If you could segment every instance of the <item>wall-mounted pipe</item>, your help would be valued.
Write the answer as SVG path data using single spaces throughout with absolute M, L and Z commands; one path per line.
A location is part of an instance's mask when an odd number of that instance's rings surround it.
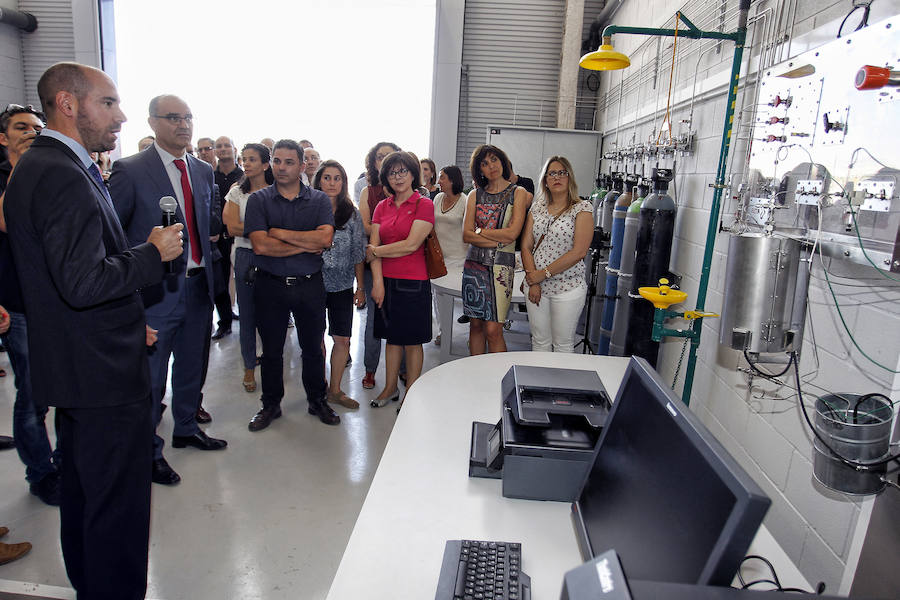
M 33 14 L 12 9 L 0 7 L 0 23 L 7 24 L 22 30 L 28 33 L 34 32 L 38 26 L 38 20 Z
M 692 39 L 716 39 L 733 41 L 735 45 L 731 74 L 729 78 L 725 117 L 713 196 L 700 281 L 696 302 L 697 311 L 703 312 L 707 296 L 713 251 L 715 243 L 722 197 L 725 186 L 725 174 L 731 139 L 734 110 L 734 104 L 736 100 L 751 0 L 739 0 L 737 30 L 732 33 L 726 33 L 711 31 L 703 31 L 698 28 L 679 11 L 678 18 L 688 26 L 683 32 L 679 30 L 678 35 Z M 699 318 L 692 321 L 692 329 L 694 334 L 691 338 L 691 346 L 682 394 L 682 399 L 687 405 L 690 399 L 703 319 Z M 640 27 L 624 27 L 612 25 L 605 28 L 603 38 L 618 33 L 673 37 L 675 30 Z

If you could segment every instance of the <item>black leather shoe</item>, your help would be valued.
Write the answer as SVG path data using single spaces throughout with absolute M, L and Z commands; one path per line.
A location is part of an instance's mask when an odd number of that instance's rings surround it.
M 201 424 L 207 424 L 211 422 L 212 418 L 210 414 L 200 405 L 196 414 L 196 421 Z
M 0 450 L 5 450 L 15 448 L 14 438 L 10 436 L 0 436 Z
M 251 420 L 247 428 L 252 432 L 260 431 L 268 427 L 273 420 L 281 417 L 282 413 L 279 406 L 272 406 L 268 407 L 263 407 Z
M 164 458 L 160 458 L 153 461 L 152 470 L 152 482 L 155 483 L 165 485 L 174 485 L 180 482 L 181 480 L 180 476 L 173 470 Z
M 45 503 L 51 506 L 59 506 L 60 502 L 60 477 L 58 472 L 51 472 L 39 481 L 30 484 L 30 492 L 38 497 Z
M 219 450 L 224 449 L 227 445 L 227 441 L 210 437 L 204 431 L 200 430 L 190 436 L 172 436 L 172 446 L 175 448 L 183 448 L 187 446 L 192 446 L 201 450 Z
M 219 340 L 223 338 L 227 335 L 231 334 L 231 328 L 217 327 L 215 332 L 210 339 L 215 340 Z
M 336 425 L 340 424 L 340 417 L 323 401 L 309 404 L 308 413 L 317 416 L 321 422 L 330 425 Z

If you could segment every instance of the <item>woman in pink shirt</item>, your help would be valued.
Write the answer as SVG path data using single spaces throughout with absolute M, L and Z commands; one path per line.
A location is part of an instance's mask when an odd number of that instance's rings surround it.
M 421 185 L 419 162 L 407 152 L 394 152 L 383 160 L 379 176 L 380 180 L 389 195 L 376 206 L 373 216 L 367 258 L 371 264 L 373 279 L 372 297 L 377 307 L 374 328 L 375 337 L 386 340 L 386 379 L 384 388 L 370 403 L 372 407 L 381 407 L 399 399 L 397 383 L 401 358 L 405 355 L 408 387 L 412 385 L 421 373 L 423 361 L 423 344 L 431 340 L 431 287 L 424 256 L 424 241 L 434 226 L 434 209 L 432 201 L 415 190 Z

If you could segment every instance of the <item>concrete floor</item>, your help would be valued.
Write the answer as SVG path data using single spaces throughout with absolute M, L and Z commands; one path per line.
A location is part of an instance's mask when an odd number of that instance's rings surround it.
M 250 433 L 246 424 L 259 407 L 259 391 L 248 395 L 243 389 L 237 322 L 232 334 L 212 345 L 204 405 L 214 418 L 204 429 L 211 435 L 228 440 L 228 448 L 220 452 L 169 448 L 172 424 L 167 412 L 159 429 L 166 442 L 165 456 L 183 480 L 177 487 L 153 486 L 148 597 L 163 600 L 244 599 L 320 599 L 325 597 L 395 421 L 395 408 L 372 409 L 367 405 L 383 385 L 383 359 L 377 373 L 375 390 L 362 390 L 362 347 L 358 333 L 367 313 L 355 311 L 352 349 L 353 365 L 345 371 L 343 389 L 363 405 L 355 412 L 335 406 L 343 421 L 337 428 L 324 425 L 308 414 L 300 379 L 300 355 L 294 335 L 289 336 L 285 349 L 285 397 L 282 405 L 284 416 L 262 432 Z M 30 541 L 35 547 L 27 557 L 0 567 L 0 598 L 72 598 L 60 551 L 58 511 L 29 494 L 23 467 L 14 450 L 0 453 L 0 524 L 10 528 L 6 542 Z M 0 363 L 10 374 L 0 381 L 0 434 L 10 434 L 14 388 L 7 357 L 2 353 Z M 467 324 L 454 326 L 454 354 L 466 354 Z M 425 348 L 424 371 L 438 365 L 439 347 L 428 343 Z M 509 344 L 511 350 L 530 349 L 520 341 Z M 48 416 L 52 438 L 53 410 Z M 457 301 L 456 316 L 462 311 Z

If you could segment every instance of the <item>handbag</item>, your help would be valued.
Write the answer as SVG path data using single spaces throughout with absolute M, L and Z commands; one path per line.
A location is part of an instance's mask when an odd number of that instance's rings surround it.
M 431 231 L 426 238 L 424 244 L 423 243 L 427 274 L 430 280 L 445 276 L 448 272 L 445 264 L 441 247 L 433 226 Z M 416 211 L 417 211 L 421 195 L 419 199 L 416 203 Z
M 427 272 L 429 279 L 435 279 L 447 275 L 448 271 L 445 264 L 441 247 L 433 228 L 426 238 L 424 245 L 424 250 Z

